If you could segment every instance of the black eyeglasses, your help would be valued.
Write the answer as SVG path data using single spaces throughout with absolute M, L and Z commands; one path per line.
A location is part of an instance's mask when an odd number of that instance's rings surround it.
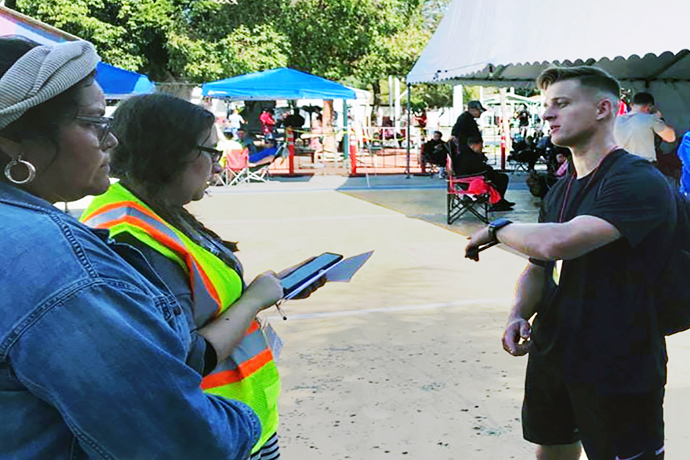
M 213 162 L 214 163 L 218 163 L 220 160 L 224 152 L 220 150 L 204 146 L 197 146 L 197 149 L 204 153 L 209 154 Z
M 99 142 L 102 145 L 106 140 L 108 136 L 111 132 L 111 128 L 113 120 L 113 118 L 109 117 L 81 116 L 76 116 L 75 120 L 95 126 L 97 130 Z

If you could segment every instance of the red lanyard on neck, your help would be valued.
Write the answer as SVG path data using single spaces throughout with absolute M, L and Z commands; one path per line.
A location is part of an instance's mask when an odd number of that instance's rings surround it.
M 565 213 L 566 208 L 571 190 L 572 184 L 576 176 L 576 172 L 573 172 L 570 177 L 567 186 L 560 212 L 558 218 L 558 223 L 562 223 Z M 601 164 L 604 160 L 610 154 L 619 148 L 618 146 L 613 146 L 609 151 L 599 162 L 595 168 L 592 172 L 582 192 L 583 196 L 595 177 L 598 171 Z

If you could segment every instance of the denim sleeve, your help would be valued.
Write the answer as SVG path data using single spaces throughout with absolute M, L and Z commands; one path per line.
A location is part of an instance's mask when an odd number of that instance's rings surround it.
M 190 332 L 190 346 L 187 355 L 186 363 L 204 376 L 210 374 L 217 365 L 217 355 L 212 345 L 197 332 L 199 327 L 195 324 L 193 310 L 194 306 L 188 274 L 174 261 L 133 237 L 126 242 L 139 250 L 160 278 L 168 287 L 180 305 L 188 323 Z M 123 233 L 117 236 L 128 235 Z
M 181 306 L 188 322 L 191 333 L 189 350 L 186 361 L 188 365 L 205 376 L 215 368 L 215 351 L 207 348 L 211 346 L 197 332 L 197 326 L 194 322 L 192 294 L 188 275 L 183 268 L 175 262 L 149 246 L 127 232 L 123 232 L 115 236 L 115 240 L 121 243 L 125 243 L 137 249 L 143 256 L 155 272 L 166 285 Z
M 181 327 L 180 311 L 174 312 L 174 302 L 168 304 L 124 283 L 98 280 L 47 301 L 31 319 L 31 324 L 20 332 L 9 350 L 9 361 L 18 381 L 57 410 L 92 459 L 151 459 L 156 458 L 221 460 L 244 460 L 259 437 L 261 429 L 259 420 L 252 410 L 242 403 L 203 393 L 200 388 L 201 376 L 185 364 L 185 348 L 176 333 Z

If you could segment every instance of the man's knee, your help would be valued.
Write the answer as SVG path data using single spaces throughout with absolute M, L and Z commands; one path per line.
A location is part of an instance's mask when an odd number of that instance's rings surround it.
M 538 446 L 537 451 L 537 460 L 576 460 L 580 459 L 581 453 L 581 445 L 578 441 L 577 443 L 565 445 Z

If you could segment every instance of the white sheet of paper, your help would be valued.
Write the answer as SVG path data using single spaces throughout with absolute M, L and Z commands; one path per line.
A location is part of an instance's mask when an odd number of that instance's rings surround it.
M 332 282 L 349 282 L 357 271 L 363 266 L 373 253 L 373 251 L 369 251 L 369 252 L 354 256 L 340 261 L 333 269 L 329 270 L 326 276 L 327 281 Z

